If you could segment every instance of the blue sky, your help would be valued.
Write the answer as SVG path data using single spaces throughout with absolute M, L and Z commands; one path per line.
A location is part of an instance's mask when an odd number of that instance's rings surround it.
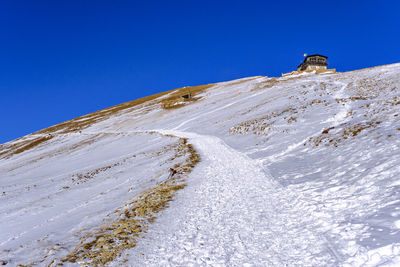
M 302 60 L 302 53 L 318 53 L 328 56 L 329 67 L 342 71 L 400 62 L 400 1 L 350 1 L 233 1 L 133 1 L 33 1 L 3 0 L 0 4 L 0 143 L 5 142 L 69 119 L 117 104 L 155 93 L 184 86 L 204 84 L 257 75 L 277 76 L 295 69 Z

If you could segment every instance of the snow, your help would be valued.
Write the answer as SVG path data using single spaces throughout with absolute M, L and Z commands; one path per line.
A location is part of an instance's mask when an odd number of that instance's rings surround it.
M 400 266 L 400 148 L 400 63 L 345 73 L 295 75 L 272 79 L 260 76 L 220 83 L 199 95 L 200 99 L 178 109 L 164 110 L 156 103 L 145 104 L 120 112 L 77 133 L 59 135 L 27 152 L 0 160 L 1 201 L 0 208 L 3 219 L 0 223 L 0 257 L 13 265 L 20 263 L 47 264 L 71 251 L 83 234 L 113 218 L 113 211 L 168 176 L 168 169 L 175 163 L 169 161 L 173 152 L 164 149 L 181 137 L 187 138 L 201 156 L 201 160 L 186 181 L 188 185 L 177 193 L 169 207 L 158 214 L 156 220 L 142 236 L 135 247 L 125 252 L 109 266 L 195 266 L 199 265 L 234 266 Z M 112 165 L 78 185 L 72 179 L 78 174 L 88 173 Z
M 192 177 L 192 185 L 179 195 L 178 199 L 168 211 L 150 230 L 144 242 L 139 245 L 129 257 L 139 266 L 150 265 L 227 265 L 231 266 L 246 265 L 273 265 L 278 264 L 297 265 L 312 264 L 316 265 L 333 263 L 329 249 L 326 245 L 326 239 L 311 230 L 317 219 L 297 208 L 303 205 L 301 198 L 283 188 L 270 177 L 256 161 L 233 149 L 218 138 L 185 132 L 162 131 L 166 133 L 189 138 L 201 153 L 203 161 Z
M 173 152 L 168 151 L 157 157 L 158 161 L 153 161 L 154 154 L 162 150 L 162 147 L 173 144 L 174 138 L 163 138 L 147 134 L 107 134 L 76 135 L 72 138 L 60 137 L 32 153 L 21 154 L 13 159 L 11 164 L 6 164 L 12 160 L 3 161 L 0 166 L 1 174 L 1 191 L 6 193 L 1 196 L 0 211 L 3 217 L 0 223 L 0 235 L 1 259 L 5 259 L 13 265 L 17 263 L 32 263 L 37 264 L 64 252 L 67 247 L 73 247 L 78 241 L 79 234 L 84 232 L 101 224 L 104 219 L 112 218 L 114 211 L 122 206 L 125 201 L 134 197 L 140 192 L 153 186 L 159 180 L 166 179 L 168 168 L 173 166 L 173 162 L 166 162 Z M 74 145 L 83 143 L 84 146 L 73 149 Z M 84 143 L 89 140 L 94 143 Z

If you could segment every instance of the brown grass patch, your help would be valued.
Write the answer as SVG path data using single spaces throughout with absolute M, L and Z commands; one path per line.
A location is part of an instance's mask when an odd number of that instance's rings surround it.
M 204 85 L 189 87 L 185 87 L 174 90 L 167 98 L 163 100 L 161 104 L 162 108 L 167 109 L 174 109 L 179 108 L 183 106 L 187 103 L 196 101 L 200 99 L 199 97 L 194 97 L 197 95 L 203 92 L 214 85 L 215 84 L 206 84 L 208 85 Z M 186 99 L 181 96 L 185 95 L 189 95 L 187 94 L 191 95 L 191 98 L 187 99 Z
M 76 173 L 72 175 L 72 182 L 76 184 L 87 182 L 89 180 L 93 178 L 97 175 L 110 169 L 124 164 L 131 159 L 135 158 L 136 156 L 137 155 L 134 155 L 127 157 L 117 162 L 92 170 L 88 171 L 84 173 Z M 160 152 L 156 152 L 157 156 L 162 154 L 162 152 L 165 152 L 164 147 L 163 149 L 164 151 Z
M 191 102 L 194 102 L 200 99 L 201 99 L 201 97 L 197 97 L 195 96 L 205 91 L 215 85 L 216 84 L 207 84 L 205 85 L 195 86 L 189 87 L 185 87 L 179 88 L 173 91 L 173 93 L 163 100 L 161 104 L 162 108 L 167 109 L 176 109 L 182 107 Z M 251 80 L 259 78 L 260 77 L 252 77 L 250 78 L 244 79 L 237 81 L 229 83 L 230 84 L 226 86 L 234 86 Z M 184 95 L 188 95 L 189 93 L 192 97 L 188 99 L 183 98 L 182 96 Z
M 52 139 L 54 136 L 50 135 L 43 135 L 45 136 L 40 136 L 25 140 L 19 139 L 15 140 L 18 142 L 12 142 L 4 144 L 0 146 L 0 158 L 8 158 L 12 156 L 13 155 L 22 153 L 28 150 L 32 149 L 41 144 L 47 141 Z
M 114 167 L 118 166 L 122 164 L 121 162 L 118 162 L 111 165 L 109 165 L 92 170 L 85 173 L 77 173 L 72 175 L 72 182 L 77 184 L 85 182 L 89 180 L 100 173 L 104 172 Z
M 337 126 L 338 130 L 333 133 L 329 133 L 336 127 L 331 127 L 327 129 L 323 130 L 321 134 L 317 136 L 311 137 L 308 140 L 304 145 L 308 143 L 312 144 L 313 148 L 323 144 L 326 146 L 333 146 L 338 147 L 338 145 L 348 139 L 353 138 L 359 135 L 364 130 L 372 128 L 376 128 L 382 121 L 369 121 L 367 122 L 358 123 L 353 125 L 346 124 L 342 125 L 342 128 L 338 127 Z
M 36 139 L 30 141 L 25 145 L 16 149 L 14 153 L 17 154 L 18 154 L 33 148 L 44 142 L 49 140 L 53 138 L 53 136 L 49 135 L 50 136 L 45 136 L 37 138 L 34 138 Z
M 254 87 L 251 91 L 255 91 L 267 89 L 272 87 L 279 83 L 278 79 L 276 78 L 271 78 L 267 80 L 256 84 Z
M 120 212 L 118 220 L 111 224 L 103 228 L 99 229 L 97 233 L 88 235 L 81 239 L 82 243 L 70 254 L 60 261 L 65 262 L 70 262 L 74 263 L 78 261 L 84 261 L 93 266 L 103 265 L 113 260 L 119 256 L 123 250 L 135 247 L 138 238 L 140 233 L 147 230 L 147 224 L 155 220 L 155 214 L 167 207 L 167 203 L 172 200 L 175 191 L 183 188 L 186 184 L 174 184 L 174 180 L 168 180 L 145 192 L 134 201 L 125 205 L 132 205 L 132 206 Z
M 114 106 L 63 122 L 36 132 L 33 134 L 44 135 L 49 135 L 45 136 L 35 137 L 34 139 L 26 140 L 20 140 L 26 137 L 23 137 L 4 144 L 0 145 L 0 158 L 4 157 L 8 158 L 15 154 L 18 154 L 33 148 L 42 143 L 52 138 L 54 134 L 64 134 L 74 132 L 78 132 L 94 124 L 105 120 L 118 113 L 131 108 L 141 105 L 149 106 L 153 105 L 155 106 L 159 105 L 164 101 L 175 101 L 180 98 L 190 90 L 192 97 L 204 91 L 215 84 L 208 84 L 197 86 L 179 88 L 141 98 Z M 192 98 L 187 101 L 195 101 L 200 98 Z M 171 94 L 167 98 L 163 99 L 161 98 L 167 94 Z M 177 108 L 184 105 L 179 105 L 171 108 Z M 146 113 L 152 109 L 148 109 Z
M 135 107 L 139 105 L 155 105 L 160 104 L 163 99 L 159 99 L 167 94 L 171 94 L 164 100 L 169 100 L 178 98 L 185 94 L 189 89 L 193 96 L 213 86 L 213 84 L 203 85 L 190 87 L 186 87 L 175 89 L 141 98 L 98 111 L 64 122 L 36 132 L 41 134 L 54 133 L 65 133 L 76 132 L 84 129 L 95 123 L 102 121 L 122 111 Z
M 134 107 L 143 104 L 152 104 L 151 102 L 173 91 L 172 90 L 145 97 L 124 103 L 108 108 L 85 115 L 56 125 L 50 127 L 39 131 L 36 133 L 54 133 L 56 132 L 61 134 L 75 132 L 82 130 L 88 127 L 93 124 L 104 120 L 120 112 Z
M 230 134 L 238 134 L 243 135 L 249 133 L 249 132 L 255 135 L 262 136 L 268 136 L 271 130 L 272 130 L 271 126 L 275 123 L 278 118 L 281 117 L 289 123 L 293 123 L 293 122 L 297 121 L 297 117 L 293 115 L 298 113 L 297 109 L 292 107 L 288 107 L 279 111 L 274 111 L 262 117 L 242 122 L 239 124 L 230 128 L 229 131 Z

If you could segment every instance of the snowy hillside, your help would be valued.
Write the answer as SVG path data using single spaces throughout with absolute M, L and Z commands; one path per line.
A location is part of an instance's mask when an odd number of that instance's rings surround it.
M 400 265 L 400 63 L 345 73 L 325 74 L 302 74 L 279 78 L 253 77 L 211 85 L 181 89 L 126 103 L 60 124 L 2 145 L 0 151 L 0 264 L 8 266 L 24 265 L 31 266 L 73 266 L 77 265 L 138 266 L 361 266 Z M 185 101 L 176 97 L 190 91 L 195 96 Z

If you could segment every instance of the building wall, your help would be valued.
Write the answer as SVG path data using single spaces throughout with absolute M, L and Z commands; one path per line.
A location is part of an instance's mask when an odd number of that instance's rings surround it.
M 308 65 L 306 68 L 306 70 L 326 70 L 327 68 L 327 66 L 323 66 L 311 65 L 313 66 Z
M 307 58 L 307 62 L 311 63 L 316 62 L 322 63 L 327 61 L 326 60 L 326 59 L 322 57 L 318 56 L 313 56 L 315 57 L 311 57 Z

